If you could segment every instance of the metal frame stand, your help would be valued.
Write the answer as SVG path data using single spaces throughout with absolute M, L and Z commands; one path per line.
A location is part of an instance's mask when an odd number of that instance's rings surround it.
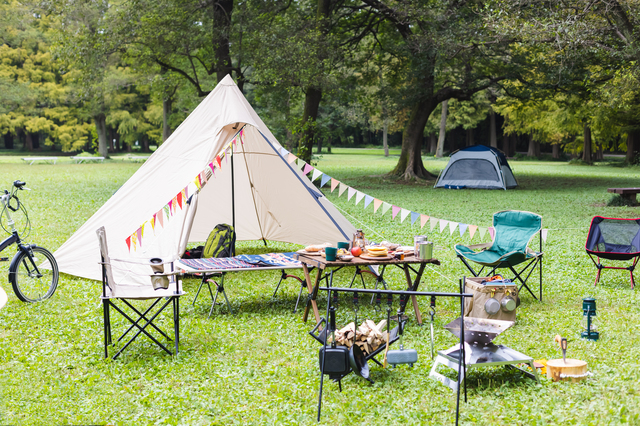
M 422 292 L 409 290 L 401 291 L 388 290 L 368 289 L 346 288 L 332 287 L 333 270 L 327 287 L 318 287 L 318 290 L 327 291 L 327 319 L 329 315 L 329 309 L 331 305 L 331 295 L 332 291 L 339 292 L 361 293 L 401 295 L 404 296 L 405 303 L 401 303 L 399 314 L 403 313 L 409 296 L 413 298 L 417 296 L 444 297 L 456 297 L 460 299 L 460 317 L 464 318 L 464 303 L 465 297 L 474 297 L 470 294 L 462 293 L 462 279 L 460 282 L 460 293 Z M 461 331 L 460 344 L 463 349 L 463 355 L 458 362 L 458 373 L 456 411 L 456 420 L 455 424 L 458 425 L 459 419 L 460 397 L 460 388 L 465 376 L 464 349 L 464 321 L 461 321 Z M 317 422 L 320 422 L 324 376 L 324 368 L 321 368 L 320 386 L 319 390 Z M 326 348 L 327 333 L 324 333 L 324 344 Z M 464 389 L 466 402 L 466 383 Z M 321 365 L 324 366 L 324 358 Z M 340 389 L 341 392 L 341 383 L 339 383 Z M 417 289 L 417 284 L 413 284 Z

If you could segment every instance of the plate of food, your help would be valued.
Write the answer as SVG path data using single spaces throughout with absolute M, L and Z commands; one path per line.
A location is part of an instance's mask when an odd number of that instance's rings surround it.
M 365 253 L 358 256 L 362 259 L 367 260 L 390 260 L 394 258 L 393 256 L 388 254 L 383 256 L 375 256 Z
M 320 244 L 312 245 L 307 246 L 303 249 L 298 250 L 297 253 L 306 255 L 315 256 L 319 256 L 323 254 L 324 254 L 324 248 L 330 246 L 329 242 L 324 244 Z

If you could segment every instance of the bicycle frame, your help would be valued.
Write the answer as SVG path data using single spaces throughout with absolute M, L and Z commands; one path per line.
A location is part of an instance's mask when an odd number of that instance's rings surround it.
M 6 214 L 8 219 L 7 225 L 11 228 L 11 235 L 5 239 L 0 243 L 0 252 L 13 244 L 17 244 L 20 251 L 21 247 L 21 240 L 19 235 L 15 227 L 15 223 L 12 218 L 10 212 L 9 205 L 9 201 L 16 191 L 13 188 L 11 193 L 6 193 L 0 197 L 0 205 L 4 206 L 3 210 Z M 0 257 L 0 261 L 7 261 L 10 259 L 7 257 Z

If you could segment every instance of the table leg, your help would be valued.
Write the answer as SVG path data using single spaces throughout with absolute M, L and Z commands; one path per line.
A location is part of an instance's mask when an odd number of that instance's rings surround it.
M 409 268 L 408 264 L 405 264 L 403 268 L 407 282 L 407 291 L 417 291 L 421 280 L 421 277 L 424 271 L 426 264 L 422 263 L 421 262 L 419 270 L 413 283 L 410 275 Z M 422 318 L 421 313 L 418 306 L 417 297 L 412 294 L 411 298 L 415 313 L 418 324 L 422 325 Z M 404 313 L 404 306 L 403 311 Z
M 314 285 L 311 284 L 311 278 L 308 266 L 304 263 L 302 264 L 308 292 L 309 292 L 310 298 L 307 303 L 303 316 L 303 321 L 307 322 L 309 311 L 312 307 L 316 320 L 316 324 L 320 322 L 320 317 L 316 299 L 318 291 L 320 278 L 323 274 L 323 269 L 318 268 L 317 274 Z

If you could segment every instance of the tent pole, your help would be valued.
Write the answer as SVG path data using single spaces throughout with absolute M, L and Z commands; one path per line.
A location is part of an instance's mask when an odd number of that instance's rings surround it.
M 232 201 L 231 199 L 232 209 L 232 224 L 234 232 L 236 231 L 235 216 L 235 193 L 234 170 L 234 161 L 233 148 L 232 146 L 231 163 L 231 195 Z M 230 255 L 235 256 L 235 247 L 233 247 L 233 251 Z

